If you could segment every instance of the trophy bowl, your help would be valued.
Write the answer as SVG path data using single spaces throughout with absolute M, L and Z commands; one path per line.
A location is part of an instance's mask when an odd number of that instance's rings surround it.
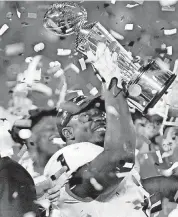
M 44 16 L 43 22 L 43 26 L 48 30 L 59 36 L 63 36 L 64 37 L 72 34 L 77 32 L 81 27 L 87 20 L 87 11 L 80 5 L 76 3 L 72 2 L 60 2 L 52 5 L 47 11 Z

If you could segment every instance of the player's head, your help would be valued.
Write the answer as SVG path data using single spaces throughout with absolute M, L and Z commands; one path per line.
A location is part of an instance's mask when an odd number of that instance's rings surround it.
M 136 128 L 136 132 L 140 135 L 143 135 L 149 139 L 151 139 L 159 134 L 159 132 L 162 122 L 163 118 L 156 114 L 151 116 L 149 115 L 143 116 L 140 112 L 136 111 L 135 114 L 132 114 L 132 119 L 133 117 L 134 124 Z
M 164 151 L 168 151 L 172 149 L 174 150 L 178 144 L 178 127 L 166 127 L 166 130 L 165 128 L 162 142 L 162 147 Z
M 62 139 L 66 141 L 67 144 L 69 144 L 81 142 L 90 142 L 99 145 L 103 147 L 106 128 L 106 114 L 104 108 L 104 104 L 102 100 L 98 97 L 90 99 L 86 97 L 82 96 L 81 96 L 73 98 L 68 102 L 73 104 L 70 106 L 74 105 L 75 109 L 74 108 L 75 112 L 70 111 L 63 111 L 58 113 L 57 118 L 57 123 L 59 134 L 60 134 Z

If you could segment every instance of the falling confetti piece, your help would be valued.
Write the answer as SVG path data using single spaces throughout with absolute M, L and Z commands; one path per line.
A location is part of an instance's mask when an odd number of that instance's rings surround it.
M 122 178 L 130 174 L 130 172 L 126 172 L 120 173 L 121 172 L 117 173 L 116 172 L 116 176 L 119 178 Z
M 126 7 L 129 8 L 133 8 L 139 5 L 138 3 L 136 4 L 127 4 Z
M 85 58 L 81 58 L 80 60 L 79 58 L 79 61 L 82 71 L 86 70 L 86 65 L 84 59 Z
M 115 4 L 116 2 L 116 0 L 111 0 L 111 4 Z
M 134 167 L 133 166 L 133 163 L 130 163 L 126 162 L 123 167 L 130 168 Z
M 53 144 L 63 145 L 66 144 L 61 138 L 53 138 L 52 143 L 53 141 Z
M 144 154 L 145 159 L 148 159 L 148 154 Z
M 64 70 L 63 69 L 59 69 L 54 75 L 55 78 L 59 78 L 60 76 L 64 74 Z
M 162 9 L 162 11 L 166 11 L 173 12 L 175 11 L 175 7 L 171 6 L 164 6 L 160 9 Z
M 172 46 L 168 46 L 167 49 L 167 53 L 168 55 L 172 55 L 173 51 L 172 53 Z
M 32 62 L 33 58 L 34 57 L 27 57 L 25 60 L 26 63 L 28 63 Z
M 18 18 L 21 18 L 21 13 L 17 10 L 19 9 L 16 9 Z
M 113 37 L 119 40 L 123 40 L 124 38 L 124 36 L 123 36 L 117 32 L 115 32 L 115 31 L 111 29 L 110 32 Z
M 51 99 L 49 99 L 47 103 L 48 106 L 52 108 L 53 107 L 55 106 L 54 101 Z
M 8 28 L 9 30 L 9 26 L 6 24 L 5 24 L 1 27 L 0 32 L 0 36 L 2 36 L 7 30 Z
M 172 35 L 177 33 L 177 29 L 176 28 L 168 30 L 164 29 L 164 34 L 168 36 Z
M 99 184 L 95 178 L 92 178 L 91 177 L 90 182 L 97 191 L 99 191 L 103 190 L 103 186 Z
M 170 6 L 177 3 L 177 0 L 159 0 L 160 4 L 163 6 Z
M 32 134 L 31 130 L 27 129 L 21 129 L 18 134 L 20 135 L 18 136 L 22 139 L 29 139 L 32 135 Z
M 28 13 L 28 18 L 31 18 L 36 19 L 37 18 L 37 14 L 35 13 Z
M 24 214 L 23 217 L 36 217 L 36 214 L 33 212 L 28 212 Z
M 54 64 L 54 66 L 61 66 L 61 63 L 59 61 L 55 61 Z
M 34 51 L 37 52 L 42 51 L 45 47 L 44 43 L 41 42 L 41 43 L 36 44 L 34 47 Z
M 90 91 L 89 93 L 94 96 L 98 94 L 98 91 L 96 87 L 93 87 Z
M 24 43 L 16 43 L 14 44 L 6 45 L 5 50 L 5 54 L 8 56 L 12 56 L 22 54 L 24 51 L 25 46 Z
M 14 192 L 12 195 L 13 198 L 16 199 L 18 195 L 18 192 Z
M 71 54 L 71 50 L 69 49 L 57 49 L 57 55 L 62 56 L 66 56 Z
M 126 24 L 125 26 L 125 30 L 133 30 L 133 24 Z

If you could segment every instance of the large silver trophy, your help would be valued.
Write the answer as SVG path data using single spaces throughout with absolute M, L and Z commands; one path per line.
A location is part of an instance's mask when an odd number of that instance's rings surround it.
M 60 36 L 65 36 L 69 34 L 75 33 L 77 35 L 76 40 L 76 46 L 78 51 L 85 55 L 87 51 L 91 51 L 95 54 L 98 42 L 104 42 L 109 48 L 111 52 L 116 52 L 118 55 L 117 61 L 119 67 L 121 71 L 122 82 L 127 91 L 131 87 L 136 84 L 140 89 L 140 94 L 136 96 L 130 95 L 128 97 L 128 101 L 137 109 L 143 113 L 147 113 L 148 109 L 153 107 L 166 92 L 175 79 L 176 75 L 169 70 L 162 70 L 157 62 L 153 60 L 149 62 L 146 66 L 142 66 L 138 64 L 134 64 L 133 59 L 131 56 L 124 48 L 99 22 L 91 23 L 87 23 L 87 15 L 86 11 L 83 7 L 78 4 L 69 2 L 64 2 L 53 5 L 48 11 L 45 16 L 44 21 L 44 26 L 52 31 L 56 33 Z

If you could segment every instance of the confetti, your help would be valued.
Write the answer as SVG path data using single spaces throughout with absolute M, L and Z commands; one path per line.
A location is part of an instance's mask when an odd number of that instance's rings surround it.
M 160 9 L 162 9 L 162 11 L 166 11 L 173 12 L 175 11 L 175 7 L 171 6 L 164 6 Z
M 82 71 L 86 70 L 86 65 L 84 59 L 85 58 L 81 58 L 80 60 L 79 58 L 79 61 Z
M 25 46 L 24 43 L 16 43 L 14 44 L 6 45 L 5 49 L 5 53 L 7 56 L 11 56 L 21 54 L 25 51 L 24 50 Z
M 33 212 L 28 212 L 24 214 L 23 217 L 36 217 L 36 214 Z
M 36 19 L 37 18 L 37 14 L 35 13 L 28 13 L 28 18 L 31 18 Z
M 116 0 L 111 0 L 111 4 L 115 4 L 116 2 Z
M 62 56 L 66 56 L 71 54 L 71 50 L 69 49 L 57 49 L 57 55 Z
M 148 154 L 144 154 L 145 159 L 148 159 Z
M 166 30 L 164 28 L 164 34 L 169 36 L 170 35 L 176 34 L 177 33 L 177 29 L 175 27 L 174 29 Z
M 61 66 L 60 65 L 52 67 L 47 70 L 47 73 L 50 74 L 54 73 L 61 69 Z M 55 66 L 55 63 L 54 64 Z
M 98 94 L 98 91 L 96 87 L 93 87 L 90 91 L 89 93 L 94 96 Z
M 111 29 L 110 32 L 113 37 L 119 40 L 123 40 L 124 38 L 122 35 L 117 32 L 115 32 L 115 31 Z
M 14 199 L 17 198 L 18 194 L 18 192 L 14 192 L 12 195 L 12 196 Z
M 8 28 L 9 30 L 9 26 L 6 24 L 5 24 L 1 27 L 0 32 L 0 36 L 2 36 L 7 30 Z
M 122 178 L 130 174 L 130 172 L 124 172 L 122 173 L 116 173 L 116 175 L 118 178 Z
M 133 8 L 139 5 L 138 3 L 134 4 L 127 4 L 126 7 L 129 8 Z
M 26 57 L 25 62 L 28 63 L 32 62 L 33 58 L 34 57 Z
M 163 6 L 170 6 L 174 4 L 176 4 L 177 0 L 159 0 L 160 4 Z
M 97 191 L 99 191 L 103 190 L 103 186 L 99 184 L 95 178 L 90 178 L 90 182 Z
M 41 42 L 41 43 L 36 44 L 34 47 L 34 51 L 37 52 L 42 51 L 45 47 L 44 43 Z
M 21 129 L 18 134 L 20 135 L 18 136 L 22 139 L 29 139 L 32 135 L 32 134 L 31 130 L 27 129 Z
M 130 163 L 126 162 L 123 167 L 130 168 L 134 167 L 133 166 L 133 163 Z
M 60 76 L 64 74 L 64 70 L 63 69 L 59 69 L 54 75 L 55 78 L 59 78 Z
M 125 30 L 133 30 L 133 24 L 126 24 L 125 26 Z
M 43 56 L 38 55 L 34 57 L 32 61 L 32 62 L 29 63 L 28 68 L 28 69 L 24 71 L 24 76 L 25 80 L 24 81 L 27 85 L 31 87 L 34 82 L 36 72 L 37 73 L 38 73 L 36 69 L 42 57 Z
M 139 152 L 139 150 L 137 149 L 135 149 L 135 156 L 137 156 Z
M 53 68 L 55 66 L 55 62 L 50 62 L 49 65 L 50 68 Z
M 21 14 L 18 10 L 17 8 L 16 10 L 18 18 L 22 17 L 21 16 Z
M 54 64 L 54 66 L 61 66 L 61 63 L 59 61 L 55 61 Z
M 167 53 L 168 55 L 172 55 L 172 46 L 168 46 L 167 49 Z
M 49 99 L 47 103 L 48 106 L 52 108 L 53 107 L 55 106 L 54 101 L 51 99 Z
M 53 144 L 63 145 L 66 144 L 61 138 L 53 138 L 52 143 L 53 141 Z

